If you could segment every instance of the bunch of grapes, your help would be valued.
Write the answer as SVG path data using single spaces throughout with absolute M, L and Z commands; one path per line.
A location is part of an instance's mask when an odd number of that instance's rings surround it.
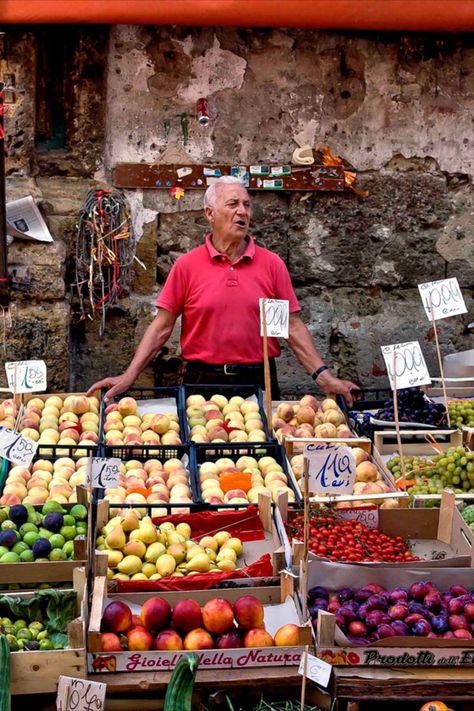
M 461 446 L 449 448 L 445 453 L 435 455 L 431 458 L 415 457 L 404 457 L 407 479 L 415 483 L 407 489 L 410 495 L 418 494 L 441 494 L 444 488 L 453 489 L 455 493 L 474 493 L 474 452 L 467 451 Z M 398 455 L 391 458 L 387 464 L 395 479 L 401 476 L 401 467 L 400 458 Z
M 419 387 L 409 388 L 398 390 L 398 414 L 400 422 L 411 422 L 427 424 L 434 426 L 441 425 L 445 418 L 445 408 L 443 404 L 430 402 L 425 396 Z M 377 419 L 393 422 L 395 419 L 395 407 L 392 395 L 389 399 L 384 402 L 384 406 L 376 415 Z
M 463 518 L 472 530 L 474 531 L 474 504 L 472 504 L 465 507 L 462 511 L 462 516 Z
M 451 425 L 474 427 L 474 399 L 464 399 L 462 400 L 458 400 L 448 403 L 448 409 Z

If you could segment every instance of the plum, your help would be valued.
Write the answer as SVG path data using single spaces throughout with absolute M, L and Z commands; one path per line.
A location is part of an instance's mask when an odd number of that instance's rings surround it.
M 361 604 L 357 612 L 357 615 L 358 619 L 364 621 L 366 616 L 369 611 L 366 604 Z
M 354 599 L 358 602 L 363 603 L 367 601 L 373 594 L 373 592 L 372 591 L 367 589 L 368 588 L 363 588 L 355 592 Z
M 408 599 L 408 594 L 406 588 L 399 587 L 392 590 L 389 594 L 389 600 L 394 603 L 401 602 L 406 602 Z
M 339 599 L 341 603 L 346 602 L 352 599 L 354 595 L 354 590 L 350 588 L 344 588 L 339 591 Z
M 323 598 L 328 600 L 329 596 L 329 592 L 326 588 L 319 586 L 315 586 L 308 591 L 308 601 L 311 602 L 319 598 Z
M 348 626 L 349 633 L 354 636 L 361 637 L 365 637 L 368 631 L 366 626 L 363 622 L 359 621 L 351 621 Z
M 369 638 L 367 637 L 360 637 L 348 634 L 347 637 L 351 644 L 351 645 L 356 646 L 364 646 L 368 644 L 369 644 Z
M 368 610 L 382 610 L 386 611 L 388 608 L 388 603 L 385 597 L 379 594 L 375 594 L 367 599 L 366 604 Z
M 424 619 L 423 615 L 419 613 L 411 613 L 404 620 L 407 625 L 411 626 L 415 624 L 419 621 Z
M 456 597 L 467 594 L 468 590 L 462 585 L 458 584 L 453 584 L 449 589 L 449 593 Z
M 409 635 L 409 627 L 403 621 L 399 620 L 395 620 L 391 622 L 391 626 L 397 636 L 405 636 Z
M 464 615 L 453 614 L 448 617 L 448 624 L 450 629 L 454 631 L 459 629 L 463 629 L 468 630 L 468 624 L 466 619 Z
M 365 620 L 367 626 L 376 628 L 381 624 L 390 622 L 390 617 L 382 610 L 377 609 L 368 611 Z
M 377 629 L 377 635 L 378 633 L 380 639 L 383 639 L 389 637 L 396 636 L 395 630 L 393 628 L 391 624 L 381 624 Z
M 336 625 L 343 631 L 345 631 L 346 627 L 346 619 L 339 612 L 336 612 L 334 616 Z
M 365 590 L 370 590 L 372 594 L 376 594 L 381 593 L 385 591 L 383 587 L 378 584 L 374 583 L 371 583 L 365 586 Z
M 470 621 L 474 621 L 474 602 L 468 602 L 464 607 L 464 614 L 466 618 Z
M 416 622 L 416 623 L 412 625 L 411 630 L 413 635 L 426 637 L 432 630 L 430 623 L 427 620 L 421 619 Z
M 412 598 L 417 601 L 422 601 L 428 593 L 430 589 L 425 582 L 418 582 L 411 585 L 408 591 L 408 595 Z
M 454 638 L 459 639 L 472 639 L 472 633 L 467 630 L 463 628 L 458 629 L 454 630 L 453 635 L 454 633 Z
M 458 615 L 462 613 L 464 609 L 464 605 L 460 597 L 453 597 L 449 602 L 447 608 L 450 614 L 454 615 Z
M 441 634 L 448 631 L 448 621 L 445 615 L 439 614 L 441 615 L 432 616 L 430 621 L 432 628 L 436 633 Z
M 341 606 L 337 612 L 337 614 L 343 617 L 345 621 L 349 622 L 357 620 L 357 616 L 353 609 L 347 606 Z
M 406 618 L 408 614 L 408 607 L 401 603 L 392 605 L 389 609 L 388 612 L 389 617 L 394 620 L 402 620 Z
M 423 617 L 426 613 L 426 608 L 420 603 L 415 602 L 411 601 L 408 605 L 408 611 L 410 614 L 415 613 L 421 614 Z
M 427 594 L 424 599 L 423 603 L 426 608 L 431 611 L 437 612 L 441 610 L 443 603 L 442 599 L 439 593 L 434 591 Z
M 448 631 L 443 634 L 442 637 L 444 639 L 455 639 L 454 634 L 453 632 L 448 630 Z

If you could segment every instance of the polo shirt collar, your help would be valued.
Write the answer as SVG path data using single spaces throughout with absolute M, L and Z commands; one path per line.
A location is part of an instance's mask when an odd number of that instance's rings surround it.
M 243 254 L 237 259 L 235 263 L 243 259 L 253 259 L 255 252 L 255 243 L 253 239 L 250 235 L 246 236 L 247 245 L 245 250 Z M 212 242 L 212 233 L 208 233 L 206 236 L 205 241 L 206 246 L 210 255 L 212 259 L 223 257 L 222 253 L 217 250 L 214 246 Z

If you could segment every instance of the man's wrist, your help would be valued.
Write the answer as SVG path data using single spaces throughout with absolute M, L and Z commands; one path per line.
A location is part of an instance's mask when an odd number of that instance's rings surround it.
M 314 381 L 318 381 L 317 380 L 321 374 L 327 372 L 325 371 L 329 371 L 329 366 L 328 366 L 324 364 L 315 370 L 311 375 L 311 376 Z

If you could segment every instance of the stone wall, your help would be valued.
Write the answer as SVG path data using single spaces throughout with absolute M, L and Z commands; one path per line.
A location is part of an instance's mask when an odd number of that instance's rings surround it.
M 111 169 L 117 162 L 230 163 L 288 163 L 298 142 L 328 146 L 357 170 L 359 187 L 370 192 L 366 199 L 352 193 L 256 193 L 252 231 L 259 243 L 279 253 L 288 264 L 307 323 L 323 355 L 342 374 L 368 385 L 386 384 L 379 345 L 419 338 L 432 374 L 438 373 L 432 329 L 422 310 L 417 283 L 457 275 L 470 314 L 438 322 L 443 353 L 474 347 L 474 338 L 465 328 L 472 319 L 474 275 L 474 124 L 474 49 L 472 37 L 303 31 L 164 28 L 120 26 L 111 28 L 109 38 L 103 28 L 71 29 L 69 61 L 73 118 L 64 150 L 40 154 L 34 143 L 35 54 L 24 50 L 47 40 L 36 31 L 17 28 L 8 33 L 8 68 L 25 90 L 7 116 L 8 146 L 8 198 L 31 193 L 39 202 L 56 241 L 51 247 L 14 244 L 10 251 L 11 268 L 34 277 L 29 295 L 16 294 L 12 315 L 15 326 L 8 338 L 7 357 L 47 357 L 52 386 L 79 389 L 107 373 L 116 374 L 125 367 L 154 312 L 153 302 L 176 257 L 200 243 L 207 226 L 201 210 L 202 193 L 188 191 L 180 202 L 162 191 L 127 191 L 134 217 L 138 257 L 147 266 L 145 272 L 137 265 L 130 295 L 110 314 L 104 338 L 99 340 L 97 321 L 76 321 L 68 296 L 73 278 L 77 216 L 89 187 L 110 182 Z M 280 380 L 286 395 L 306 392 L 312 385 L 286 348 L 279 363 Z M 175 382 L 180 370 L 178 338 L 176 332 L 155 365 L 155 377 Z M 200 127 L 195 116 L 196 99 L 207 96 L 213 117 L 208 127 Z M 153 368 L 144 373 L 142 383 L 153 383 Z M 5 60 L 0 59 L 0 71 L 7 71 Z

